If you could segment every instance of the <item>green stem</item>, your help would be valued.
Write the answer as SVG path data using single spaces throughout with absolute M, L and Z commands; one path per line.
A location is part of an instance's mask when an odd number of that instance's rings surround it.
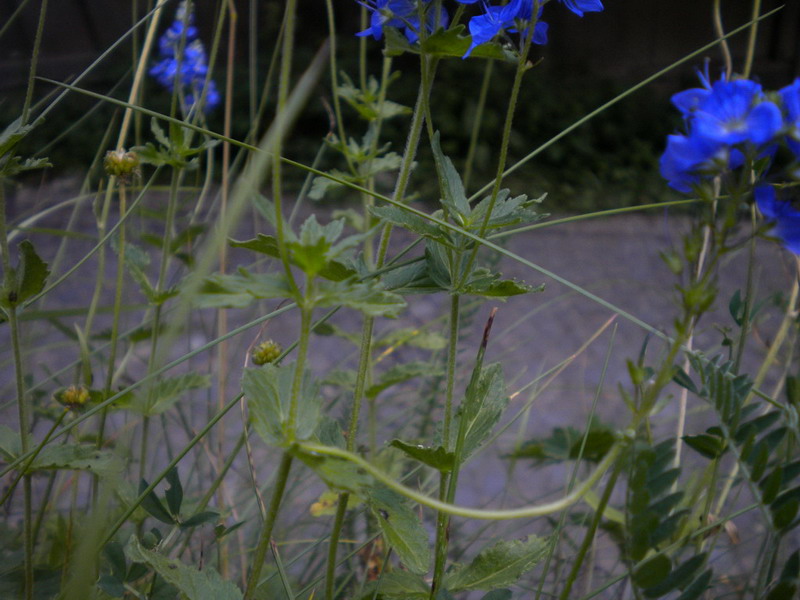
M 30 436 L 30 413 L 26 398 L 24 376 L 17 310 L 17 276 L 12 270 L 9 251 L 4 187 L 0 183 L 0 249 L 4 274 L 3 293 L 10 306 L 5 310 L 11 333 L 11 345 L 14 366 L 21 450 L 21 454 L 25 454 L 31 445 Z M 24 512 L 23 521 L 24 555 L 24 598 L 28 600 L 33 599 L 33 583 L 32 492 L 30 475 L 26 474 L 23 478 Z
M 286 5 L 282 48 L 275 122 L 277 128 L 275 140 L 272 148 L 273 156 L 272 164 L 273 200 L 275 206 L 276 220 L 276 237 L 280 255 L 287 278 L 295 299 L 300 299 L 300 292 L 291 269 L 288 252 L 286 248 L 282 210 L 282 162 L 280 158 L 287 123 L 284 117 L 289 93 L 292 60 L 293 52 L 295 23 L 297 0 L 287 0 Z
M 419 89 L 401 166 L 392 196 L 393 201 L 402 203 L 407 187 L 425 119 L 425 108 L 428 103 L 430 92 L 429 85 L 432 81 L 433 75 L 430 71 L 436 71 L 432 68 L 427 71 L 430 75 L 422 79 Z M 386 224 L 382 231 L 377 260 L 377 267 L 382 267 L 385 261 L 392 229 L 392 225 Z M 427 60 L 424 55 L 421 60 Z
M 733 370 L 734 373 L 738 373 L 740 368 L 746 343 L 747 334 L 749 330 L 753 299 L 754 289 L 754 279 L 756 240 L 755 232 L 756 228 L 756 204 L 751 204 L 751 225 L 753 233 L 748 246 L 748 259 L 745 288 L 745 294 L 742 318 L 737 346 L 737 350 Z
M 722 52 L 726 71 L 726 77 L 730 78 L 732 73 L 733 67 L 732 59 L 728 43 L 725 38 L 721 15 L 721 0 L 714 0 L 713 10 L 712 12 L 714 29 L 720 40 L 720 48 Z
M 293 442 L 295 438 L 297 425 L 297 418 L 306 360 L 307 356 L 311 330 L 312 314 L 313 310 L 304 304 L 301 308 L 301 328 L 294 374 L 286 435 L 289 442 Z M 312 283 L 308 281 L 306 286 L 307 292 Z
M 595 540 L 595 535 L 603 516 L 606 507 L 609 501 L 622 467 L 621 461 L 615 467 L 612 472 L 591 522 L 585 533 L 582 543 L 577 553 L 575 560 L 569 573 L 562 592 L 560 596 L 560 600 L 567 600 L 573 585 L 577 577 L 583 562 L 589 549 Z
M 117 187 L 120 204 L 120 223 L 118 229 L 118 261 L 115 285 L 111 332 L 111 337 L 109 341 L 109 352 L 108 365 L 104 389 L 104 397 L 109 397 L 112 391 L 116 364 L 116 357 L 118 345 L 120 315 L 121 311 L 125 269 L 125 219 L 127 210 L 126 203 L 126 189 L 123 183 Z M 106 422 L 107 410 L 103 409 L 101 416 L 97 436 L 97 448 L 102 447 Z M 93 494 L 96 500 L 98 477 L 94 477 L 94 490 Z M 109 190 L 113 189 L 113 183 L 109 181 Z M 100 296 L 96 294 L 93 301 Z M 103 231 L 105 228 L 105 222 L 103 222 Z M 99 291 L 99 285 L 94 291 Z
M 494 60 L 490 59 L 486 64 L 482 83 L 475 115 L 473 121 L 468 150 L 465 164 L 463 181 L 464 189 L 468 191 L 473 169 L 475 155 L 477 148 L 477 144 L 484 113 L 494 65 Z
M 46 12 L 47 12 L 48 0 L 42 0 L 38 22 L 34 42 L 25 99 L 22 112 L 21 121 L 22 125 L 27 124 L 29 116 L 32 101 L 36 71 L 37 67 Z
M 158 276 L 155 289 L 156 295 L 161 295 L 164 290 L 164 285 L 171 255 L 172 233 L 177 208 L 178 194 L 183 170 L 174 169 L 172 173 L 167 208 Z M 159 303 L 155 307 L 151 326 L 150 345 L 147 369 L 148 374 L 152 372 L 159 361 L 158 349 L 159 329 L 160 331 L 163 304 Z M 139 479 L 145 479 L 146 473 L 148 446 L 149 415 L 143 418 L 141 437 Z M 153 401 L 152 394 L 153 387 L 151 384 L 147 395 L 148 399 L 147 406 L 150 407 Z M 121 193 L 123 188 L 119 187 Z
M 760 12 L 761 0 L 753 0 L 752 19 L 753 21 L 750 27 L 749 32 L 747 46 L 747 51 L 743 71 L 743 78 L 749 78 L 752 68 L 755 52 L 755 47 L 758 29 L 758 17 Z
M 508 103 L 505 119 L 496 174 L 490 200 L 478 236 L 485 237 L 489 222 L 499 193 L 503 178 L 508 154 L 508 150 L 515 111 L 523 77 L 528 68 L 527 60 L 532 40 L 533 33 L 536 23 L 535 16 L 528 26 L 528 33 L 525 37 L 523 47 L 520 53 Z M 464 271 L 465 277 L 470 273 L 480 247 L 476 244 L 469 257 Z M 535 9 L 533 14 L 537 14 Z
M 282 457 L 277 476 L 274 484 L 270 503 L 254 556 L 251 570 L 244 594 L 244 600 L 251 600 L 256 592 L 267 551 L 270 545 L 272 533 L 292 464 L 292 455 L 285 451 Z
M 501 509 L 495 510 L 470 508 L 442 501 L 417 491 L 399 482 L 392 476 L 371 464 L 358 455 L 341 448 L 309 442 L 299 442 L 294 446 L 299 450 L 348 461 L 361 468 L 381 483 L 412 501 L 453 516 L 479 520 L 499 520 L 522 519 L 542 516 L 554 513 L 571 506 L 583 498 L 616 461 L 627 444 L 626 440 L 616 442 L 590 475 L 570 493 L 556 501 L 514 509 Z
M 356 447 L 357 433 L 359 416 L 370 362 L 371 348 L 374 321 L 373 317 L 366 317 L 363 324 L 360 348 L 359 366 L 357 374 L 353 403 L 347 435 L 346 449 L 352 452 Z M 349 493 L 341 493 L 339 497 L 334 521 L 330 536 L 325 575 L 325 600 L 333 600 L 335 596 L 335 574 L 336 570 L 338 546 L 349 500 Z

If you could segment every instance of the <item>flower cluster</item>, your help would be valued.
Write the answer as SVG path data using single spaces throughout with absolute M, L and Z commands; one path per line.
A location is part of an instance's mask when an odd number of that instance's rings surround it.
M 416 0 L 370 0 L 369 2 L 360 2 L 371 11 L 370 27 L 356 35 L 365 36 L 371 35 L 375 40 L 382 39 L 384 27 L 392 27 L 401 29 L 410 43 L 416 43 L 419 39 L 419 35 L 422 19 L 424 19 L 427 33 L 432 33 L 437 26 L 445 28 L 449 25 L 449 16 L 446 10 L 442 8 L 438 17 L 438 24 L 436 12 L 429 9 L 430 0 L 421 0 L 421 4 Z
M 178 84 L 187 111 L 193 108 L 197 102 L 203 102 L 202 110 L 207 113 L 219 105 L 221 98 L 214 81 L 210 80 L 206 83 L 208 72 L 207 57 L 202 43 L 198 38 L 198 32 L 194 24 L 194 16 L 184 1 L 179 4 L 174 21 L 159 40 L 159 51 L 160 59 L 148 72 L 163 87 L 172 93 Z
M 455 0 L 462 4 L 480 4 L 484 12 L 471 18 L 468 25 L 472 41 L 464 57 L 468 57 L 476 47 L 506 33 L 528 32 L 530 23 L 535 20 L 532 42 L 540 45 L 547 44 L 548 24 L 540 20 L 543 7 L 550 0 L 511 0 L 501 5 L 495 5 L 486 0 Z M 370 27 L 356 35 L 363 36 L 372 35 L 376 40 L 382 38 L 385 26 L 401 29 L 410 43 L 418 42 L 422 22 L 425 22 L 425 30 L 430 33 L 437 27 L 448 27 L 449 15 L 443 7 L 438 15 L 435 10 L 429 10 L 430 0 L 359 0 L 360 4 L 371 10 Z M 581 17 L 587 12 L 598 12 L 604 9 L 601 0 L 558 0 L 571 11 Z M 531 18 L 536 7 L 536 19 Z
M 784 126 L 780 108 L 766 97 L 760 85 L 750 80 L 742 79 L 729 80 L 725 77 L 711 84 L 707 76 L 701 74 L 702 88 L 689 89 L 674 95 L 671 100 L 684 117 L 687 133 L 668 136 L 667 148 L 660 161 L 661 174 L 667 179 L 670 186 L 679 191 L 688 193 L 696 186 L 716 176 L 739 167 L 774 150 L 774 140 Z
M 712 84 L 707 73 L 699 75 L 703 86 L 674 94 L 671 101 L 684 117 L 686 133 L 670 135 L 660 162 L 661 174 L 672 188 L 685 193 L 699 191 L 716 177 L 724 176 L 744 167 L 750 172 L 758 163 L 757 174 L 761 180 L 754 183 L 754 195 L 759 208 L 766 218 L 777 223 L 776 232 L 790 250 L 800 255 L 800 213 L 770 185 L 765 182 L 768 174 L 771 180 L 800 180 L 800 80 L 774 93 L 765 92 L 759 84 L 747 79 L 730 79 L 723 77 Z M 775 170 L 776 157 L 788 148 L 789 170 L 780 176 L 768 173 Z
M 524 33 L 528 32 L 528 27 L 532 20 L 534 6 L 538 7 L 534 28 L 532 42 L 536 44 L 543 45 L 547 43 L 548 24 L 540 19 L 546 0 L 511 0 L 506 4 L 497 6 L 489 4 L 488 0 L 480 0 L 484 13 L 471 18 L 469 22 L 469 30 L 473 41 L 464 58 L 468 57 L 474 48 L 495 38 L 505 32 L 516 33 L 520 31 Z M 587 12 L 599 12 L 605 8 L 600 0 L 559 0 L 571 11 L 581 17 Z M 479 0 L 456 0 L 463 4 L 476 4 Z

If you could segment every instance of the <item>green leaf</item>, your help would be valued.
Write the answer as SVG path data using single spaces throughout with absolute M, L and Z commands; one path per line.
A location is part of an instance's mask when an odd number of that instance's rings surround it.
M 276 237 L 262 234 L 258 234 L 256 238 L 242 241 L 230 240 L 229 244 L 233 247 L 244 248 L 267 255 L 274 258 L 280 258 L 280 254 Z M 329 260 L 319 272 L 318 275 L 324 278 L 339 281 L 344 280 L 356 274 L 355 270 L 336 260 Z
M 203 511 L 193 515 L 187 519 L 181 522 L 180 526 L 182 529 L 186 529 L 198 526 L 219 519 L 220 515 L 217 511 Z
M 180 513 L 180 509 L 183 501 L 183 490 L 178 471 L 176 467 L 171 468 L 166 475 L 166 480 L 170 486 L 165 493 L 165 497 L 169 511 L 172 515 L 177 517 Z
M 614 429 L 596 419 L 591 419 L 588 434 L 571 427 L 554 429 L 548 438 L 531 440 L 525 443 L 509 456 L 516 458 L 532 458 L 538 460 L 553 460 L 558 461 L 582 459 L 594 462 L 600 462 L 616 440 L 616 434 Z M 581 457 L 581 449 L 583 445 L 583 453 Z M 585 446 L 582 442 L 586 438 Z
M 504 280 L 500 279 L 500 274 L 496 273 L 491 273 L 488 269 L 482 268 L 478 268 L 473 271 L 468 282 L 461 289 L 462 293 L 503 300 L 509 297 L 534 292 L 540 292 L 544 290 L 544 284 L 536 287 L 514 280 Z
M 377 520 L 380 527 L 388 543 L 395 551 L 404 565 L 413 573 L 424 574 L 428 572 L 430 565 L 430 551 L 428 534 L 414 510 L 405 502 L 403 497 L 391 490 L 379 486 L 368 491 L 365 499 Z
M 376 346 L 390 347 L 407 345 L 428 350 L 439 350 L 444 349 L 447 345 L 447 340 L 441 333 L 418 328 L 400 328 L 392 330 L 375 342 Z
M 508 400 L 505 389 L 501 364 L 495 363 L 483 369 L 474 386 L 469 386 L 466 393 L 466 398 L 455 416 L 452 436 L 455 436 L 461 425 L 461 421 L 465 420 L 465 433 L 461 459 L 463 463 L 478 449 L 489 436 L 500 418 L 507 404 Z M 451 440 L 452 445 L 456 440 Z
M 707 558 L 707 553 L 702 553 L 691 557 L 679 566 L 670 572 L 668 576 L 655 585 L 644 590 L 644 596 L 650 598 L 658 598 L 667 594 L 677 588 L 685 589 L 693 580 L 696 572 L 704 565 Z
M 225 275 L 217 274 L 207 277 L 197 294 L 192 297 L 192 301 L 201 308 L 243 308 L 248 306 L 258 299 L 289 298 L 292 293 L 284 274 L 252 274 L 241 266 L 238 273 Z
M 153 416 L 161 414 L 168 410 L 186 393 L 192 390 L 208 388 L 211 384 L 211 376 L 194 373 L 188 373 L 160 380 L 151 386 L 145 386 L 128 401 L 118 403 L 118 407 L 123 407 L 145 416 Z
M 177 524 L 174 516 L 168 512 L 153 490 L 151 490 L 143 499 L 140 505 L 145 511 L 158 520 L 169 525 Z M 141 479 L 139 485 L 138 494 L 140 495 L 150 486 L 146 480 Z
M 435 240 L 449 246 L 453 245 L 452 239 L 447 231 L 443 231 L 438 225 L 414 213 L 408 211 L 396 206 L 374 206 L 369 209 L 371 213 L 381 219 L 395 226 L 401 227 L 428 239 Z
M 683 592 L 676 600 L 696 600 L 708 589 L 713 573 L 711 569 L 706 571 L 686 588 Z
M 223 580 L 217 571 L 206 565 L 202 571 L 184 564 L 178 560 L 168 558 L 158 553 L 144 548 L 132 535 L 124 551 L 130 560 L 147 564 L 169 583 L 177 588 L 182 595 L 189 600 L 239 600 L 243 598 L 241 591 L 231 582 Z
M 428 600 L 430 593 L 430 587 L 422 576 L 408 571 L 396 570 L 382 574 L 379 580 L 367 586 L 365 591 L 368 592 L 360 597 L 366 600 L 374 598 L 377 591 L 378 597 L 388 600 Z
M 26 240 L 19 244 L 20 262 L 19 262 L 17 278 L 17 296 L 15 304 L 22 302 L 29 298 L 34 296 L 43 290 L 48 276 L 50 272 L 47 265 L 37 254 L 31 242 Z
M 28 472 L 53 469 L 78 470 L 85 470 L 102 476 L 119 472 L 120 467 L 119 460 L 110 451 L 98 449 L 94 444 L 61 444 L 45 446 L 33 461 L 28 469 Z
M 399 449 L 411 457 L 425 464 L 442 472 L 448 472 L 452 471 L 454 464 L 454 454 L 445 450 L 441 445 L 434 448 L 419 445 L 407 443 L 395 438 L 389 445 Z
M 295 372 L 295 363 L 279 365 L 267 364 L 257 368 L 245 369 L 242 379 L 242 390 L 247 400 L 250 417 L 256 431 L 268 445 L 282 445 L 286 440 L 288 432 L 289 418 L 293 381 Z M 293 433 L 296 440 L 307 440 L 314 434 L 319 422 L 319 404 L 318 385 L 307 370 L 303 373 L 298 400 L 296 429 Z
M 682 387 L 683 387 L 694 394 L 700 394 L 696 386 L 689 375 L 680 367 L 676 367 L 673 377 L 673 381 Z
M 19 434 L 6 425 L 0 424 L 0 457 L 6 462 L 11 462 L 21 453 L 21 444 Z
M 349 492 L 364 497 L 375 484 L 374 478 L 348 460 L 335 457 L 318 455 L 300 451 L 295 448 L 291 450 L 295 456 L 313 470 L 330 487 L 335 489 Z
M 513 584 L 526 572 L 535 566 L 547 553 L 549 545 L 546 539 L 532 535 L 525 540 L 500 541 L 492 546 L 481 551 L 469 565 L 457 567 L 445 576 L 444 586 L 452 592 L 468 590 L 490 590 Z
M 528 200 L 526 194 L 510 198 L 510 190 L 503 189 L 498 192 L 489 220 L 486 224 L 487 232 L 514 225 L 533 223 L 545 217 L 530 208 L 534 205 L 540 204 L 547 194 L 535 199 Z M 484 224 L 485 216 L 491 202 L 491 196 L 487 196 L 472 209 L 469 222 L 469 229 L 475 233 L 479 233 Z
M 671 558 L 660 552 L 637 566 L 632 575 L 633 582 L 640 588 L 649 588 L 658 584 L 664 580 L 669 574 L 672 568 Z
M 440 186 L 442 193 L 441 202 L 447 209 L 453 219 L 460 225 L 464 225 L 468 220 L 471 210 L 461 178 L 450 159 L 442 153 L 440 142 L 440 135 L 438 130 L 431 140 L 431 146 L 433 153 Z
M 682 438 L 687 445 L 705 457 L 711 459 L 719 458 L 727 450 L 727 444 L 724 438 L 707 433 L 704 434 L 683 436 Z
M 356 309 L 369 316 L 397 317 L 407 304 L 402 297 L 396 293 L 385 290 L 380 282 L 375 281 L 359 282 L 352 279 L 344 281 L 320 281 L 311 300 L 315 306 L 325 307 L 341 305 Z
M 418 54 L 422 53 L 443 58 L 462 58 L 471 45 L 471 37 L 462 36 L 465 29 L 464 25 L 459 25 L 446 31 L 439 30 L 428 37 L 422 47 L 417 44 L 411 45 L 403 35 L 393 28 L 384 28 L 384 36 L 386 40 L 385 55 L 390 56 L 398 56 L 406 52 Z M 471 57 L 496 59 L 516 63 L 517 59 L 514 54 L 496 43 L 488 42 L 474 48 Z
M 489 592 L 482 597 L 481 600 L 512 600 L 512 592 L 507 589 L 501 589 L 499 590 L 494 590 Z
M 426 362 L 413 362 L 394 366 L 380 376 L 377 382 L 372 385 L 367 389 L 365 394 L 367 398 L 373 399 L 386 389 L 397 384 L 419 377 L 430 376 L 437 376 L 442 374 L 442 370 Z

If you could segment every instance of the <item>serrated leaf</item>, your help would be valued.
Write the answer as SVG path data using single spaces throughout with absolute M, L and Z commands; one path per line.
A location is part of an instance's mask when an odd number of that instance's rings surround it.
M 117 472 L 120 468 L 119 460 L 109 451 L 98 449 L 95 445 L 83 444 L 61 444 L 45 446 L 35 458 L 29 467 L 28 472 L 53 469 L 84 470 L 92 472 L 98 475 L 105 475 Z
M 490 272 L 486 269 L 482 268 L 478 268 L 473 271 L 468 282 L 460 289 L 461 293 L 473 295 L 500 300 L 504 300 L 512 296 L 535 292 L 540 292 L 544 290 L 544 284 L 536 287 L 514 280 L 504 280 L 500 279 L 500 274 Z
M 532 535 L 525 540 L 500 541 L 492 546 L 481 551 L 469 565 L 456 568 L 445 576 L 444 587 L 453 592 L 469 590 L 490 590 L 513 584 L 526 572 L 533 568 L 547 553 L 549 545 L 546 539 Z
M 430 588 L 422 576 L 408 571 L 395 570 L 391 572 L 382 574 L 378 581 L 366 586 L 366 594 L 360 597 L 366 600 L 375 597 L 376 592 L 379 598 L 384 598 L 388 600 L 427 600 L 430 596 Z
M 438 241 L 444 244 L 452 246 L 453 244 L 449 234 L 441 229 L 434 223 L 414 213 L 408 211 L 396 206 L 376 206 L 370 208 L 370 212 L 377 217 L 395 226 L 401 227 L 426 238 Z
M 243 308 L 248 306 L 258 299 L 289 298 L 292 293 L 284 274 L 253 274 L 241 267 L 238 273 L 225 275 L 217 274 L 207 277 L 197 294 L 192 297 L 192 301 L 200 308 Z
M 229 243 L 232 247 L 244 248 L 264 254 L 274 258 L 279 258 L 280 254 L 276 238 L 272 236 L 262 234 L 258 234 L 256 238 L 242 241 L 230 240 Z M 340 281 L 351 277 L 355 274 L 355 270 L 336 260 L 329 260 L 318 273 L 318 276 L 335 281 Z
M 426 362 L 413 362 L 394 366 L 377 378 L 377 382 L 372 385 L 367 389 L 365 394 L 367 398 L 375 398 L 383 391 L 388 388 L 395 385 L 418 377 L 429 376 L 437 376 L 442 374 L 442 370 Z
M 441 445 L 434 448 L 415 444 L 410 444 L 395 438 L 389 445 L 398 448 L 409 456 L 425 464 L 442 472 L 451 472 L 454 466 L 454 457 L 453 453 L 446 450 Z
M 39 257 L 30 241 L 26 240 L 19 244 L 19 248 L 20 260 L 18 268 L 17 281 L 17 296 L 16 303 L 20 303 L 42 291 L 50 272 L 47 264 Z
M 468 221 L 471 210 L 461 178 L 450 159 L 442 153 L 440 142 L 440 133 L 437 131 L 431 140 L 431 144 L 442 195 L 441 201 L 444 207 L 450 212 L 451 216 L 459 225 L 463 225 Z
M 397 317 L 407 304 L 399 294 L 385 290 L 379 282 L 374 281 L 360 282 L 351 279 L 343 281 L 320 281 L 312 300 L 315 305 L 320 307 L 341 305 L 356 309 L 369 316 Z
M 424 574 L 428 572 L 430 565 L 430 551 L 428 534 L 418 516 L 405 501 L 403 497 L 393 491 L 386 488 L 378 487 L 368 491 L 365 499 L 377 521 L 388 543 L 395 551 L 404 565 L 413 573 Z
M 147 564 L 169 583 L 177 588 L 181 594 L 189 600 L 241 600 L 243 596 L 240 590 L 231 582 L 223 580 L 217 571 L 207 565 L 202 571 L 184 564 L 178 560 L 168 558 L 158 553 L 144 548 L 132 535 L 124 551 L 130 560 Z
M 468 388 L 465 400 L 454 418 L 453 435 L 458 431 L 462 419 L 466 420 L 464 441 L 461 458 L 463 463 L 479 448 L 490 434 L 500 418 L 508 402 L 508 398 L 505 391 L 501 364 L 495 363 L 483 369 L 475 385 Z M 453 445 L 455 440 L 450 440 Z
M 514 458 L 532 458 L 538 460 L 576 460 L 580 457 L 584 460 L 596 462 L 602 459 L 617 439 L 615 431 L 611 426 L 602 423 L 596 419 L 591 419 L 588 434 L 571 427 L 563 428 L 554 428 L 549 438 L 531 440 L 525 443 L 517 450 L 509 455 Z M 583 455 L 580 454 L 583 446 Z M 584 436 L 586 441 L 584 446 Z
M 428 350 L 440 350 L 445 348 L 447 344 L 447 340 L 441 333 L 424 329 L 414 328 L 399 328 L 392 330 L 376 341 L 374 345 L 388 347 L 407 345 Z
M 514 225 L 532 223 L 540 220 L 545 216 L 539 214 L 530 207 L 543 201 L 546 195 L 536 199 L 528 200 L 526 194 L 510 198 L 510 189 L 503 189 L 498 192 L 489 220 L 486 224 L 487 232 Z M 478 233 L 482 229 L 487 211 L 491 202 L 491 196 L 487 196 L 472 209 L 469 221 L 469 230 Z
M 124 407 L 139 414 L 146 416 L 153 416 L 161 414 L 168 410 L 186 393 L 192 390 L 203 389 L 210 387 L 212 378 L 208 375 L 203 375 L 196 373 L 188 373 L 168 378 L 162 379 L 150 386 L 145 386 L 129 400 L 117 402 L 119 407 Z
M 21 444 L 19 434 L 6 425 L 0 424 L 0 457 L 6 462 L 11 462 L 21 453 Z
M 256 431 L 268 445 L 282 445 L 286 440 L 288 435 L 293 434 L 294 440 L 305 440 L 310 438 L 316 430 L 320 419 L 318 385 L 307 370 L 303 373 L 298 399 L 296 428 L 294 432 L 288 431 L 292 389 L 296 363 L 279 365 L 267 364 L 257 368 L 245 369 L 242 379 L 242 390 L 247 400 L 250 417 Z
M 363 497 L 375 484 L 374 478 L 362 469 L 351 462 L 340 458 L 320 455 L 299 451 L 294 449 L 293 454 L 310 468 L 330 487 L 335 489 L 349 492 Z
M 393 28 L 384 28 L 384 36 L 387 44 L 384 51 L 387 56 L 398 56 L 406 52 L 418 54 L 422 53 L 443 58 L 462 58 L 471 45 L 471 38 L 463 35 L 465 28 L 462 24 L 445 31 L 440 30 L 430 35 L 422 47 L 410 44 L 403 35 Z M 470 56 L 478 58 L 488 58 L 512 62 L 516 62 L 515 55 L 496 43 L 488 42 L 475 47 Z

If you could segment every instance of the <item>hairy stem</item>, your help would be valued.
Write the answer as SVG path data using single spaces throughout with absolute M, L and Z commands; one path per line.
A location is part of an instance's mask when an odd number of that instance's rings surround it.
M 291 454 L 284 452 L 273 487 L 272 495 L 265 520 L 262 527 L 258 544 L 254 555 L 251 569 L 244 595 L 244 600 L 251 600 L 256 592 L 267 551 L 270 545 L 272 533 L 288 478 L 293 458 Z

